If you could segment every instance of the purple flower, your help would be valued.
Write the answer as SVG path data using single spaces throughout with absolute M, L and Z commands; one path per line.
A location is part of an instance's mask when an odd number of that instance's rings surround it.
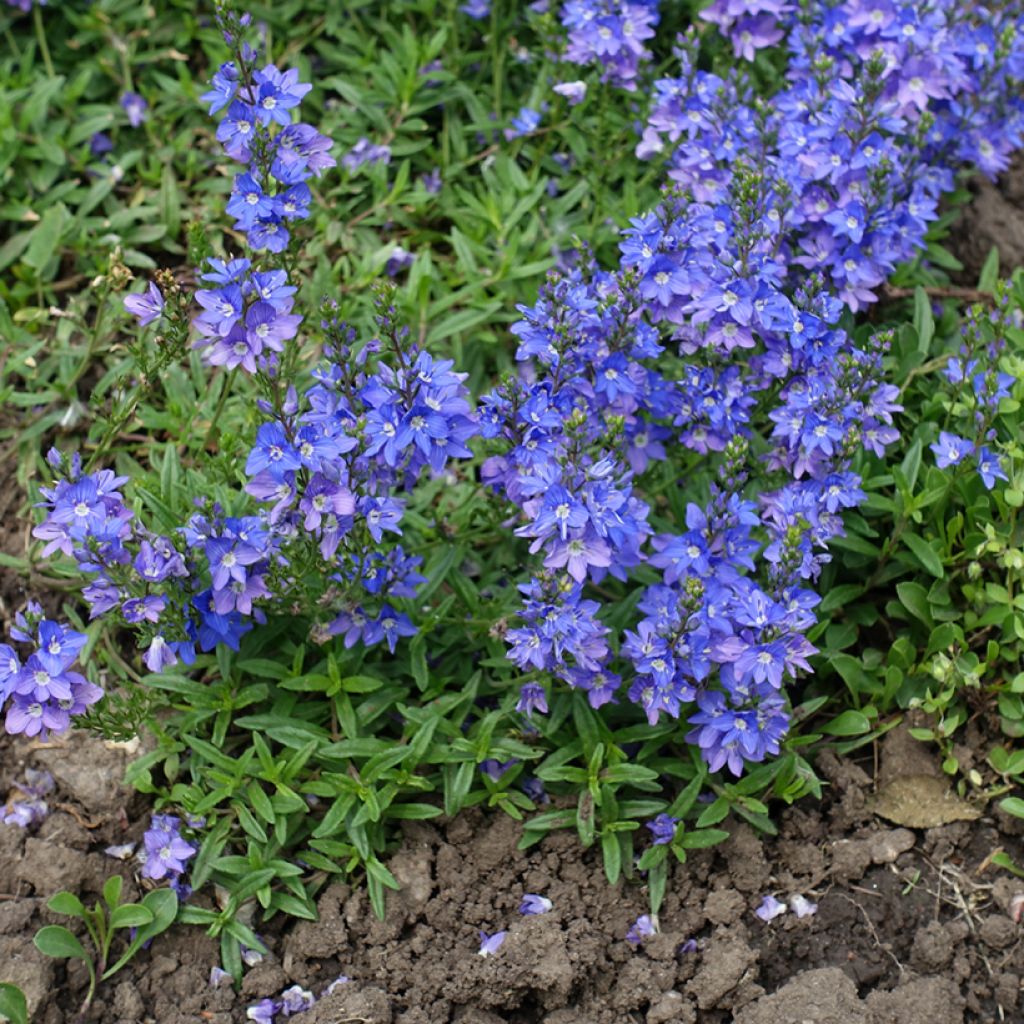
M 994 453 L 986 446 L 982 446 L 977 452 L 976 457 L 979 475 L 981 475 L 985 487 L 990 490 L 994 487 L 997 480 L 1009 480 L 1002 467 L 1000 457 Z
M 146 859 L 142 871 L 142 877 L 157 880 L 180 875 L 186 868 L 186 862 L 197 853 L 197 848 L 183 839 L 180 834 L 180 823 L 178 818 L 172 815 L 153 815 L 150 829 L 144 834 L 143 842 Z
M 527 683 L 522 686 L 515 710 L 531 718 L 534 711 L 544 714 L 548 713 L 546 694 L 543 686 L 537 683 Z
M 109 137 L 104 132 L 95 132 L 90 139 L 90 152 L 95 157 L 99 157 L 113 150 L 113 144 Z
M 265 998 L 258 1003 L 248 1006 L 246 1010 L 246 1020 L 256 1022 L 256 1024 L 274 1024 L 274 1017 L 280 1009 L 280 1004 L 269 998 Z
M 539 126 L 542 116 L 540 112 L 524 106 L 510 122 L 511 126 L 504 131 L 505 138 L 509 141 L 535 132 Z
M 311 991 L 307 990 L 296 984 L 285 990 L 281 994 L 281 1011 L 286 1016 L 300 1013 L 312 1008 L 316 1000 Z
M 164 306 L 164 299 L 161 292 L 154 282 L 149 282 L 146 291 L 141 294 L 132 294 L 125 297 L 124 306 L 129 313 L 137 318 L 140 325 L 144 327 L 162 315 Z
M 495 759 L 487 759 L 480 763 L 479 768 L 480 772 L 497 784 L 508 769 L 518 763 L 518 759 L 512 759 L 506 762 L 501 762 Z
M 815 914 L 818 908 L 817 904 L 812 902 L 800 894 L 796 894 L 790 897 L 789 905 L 791 910 L 798 918 L 803 918 Z
M 265 958 L 265 954 L 260 950 L 243 946 L 241 950 L 241 958 L 244 964 L 249 967 L 253 967 L 262 962 Z
M 666 813 L 662 813 L 646 823 L 646 827 L 650 830 L 654 838 L 654 845 L 664 845 L 672 842 L 675 836 L 676 825 L 681 820 Z
M 255 109 L 257 116 L 266 126 L 274 122 L 283 126 L 291 124 L 290 111 L 299 104 L 303 96 L 310 91 L 312 85 L 298 82 L 298 69 L 291 69 L 283 73 L 272 65 L 268 65 L 263 69 L 254 73 L 253 80 L 257 90 Z
M 786 912 L 788 908 L 786 903 L 778 901 L 775 897 L 768 895 L 763 898 L 759 907 L 755 910 L 755 914 L 763 921 L 767 923 Z
M 540 915 L 548 912 L 553 908 L 553 904 L 551 900 L 543 896 L 528 893 L 524 895 L 519 906 L 519 913 L 526 916 Z
M 930 449 L 936 456 L 936 464 L 940 469 L 959 464 L 964 458 L 973 453 L 974 449 L 973 443 L 957 435 L 942 430 L 937 441 L 930 445 Z
M 362 137 L 356 143 L 342 159 L 342 165 L 350 171 L 354 171 L 365 164 L 389 163 L 391 158 L 391 148 L 387 145 L 375 145 L 370 143 L 369 139 Z
M 657 933 L 657 929 L 651 917 L 645 914 L 638 917 L 635 922 L 631 925 L 626 934 L 626 941 L 635 946 L 641 944 L 644 938 L 649 937 Z
M 343 985 L 347 984 L 351 981 L 346 975 L 339 975 L 328 984 L 321 995 L 326 996 L 330 995 Z
M 489 936 L 485 931 L 481 930 L 479 934 L 481 942 L 478 955 L 486 957 L 495 955 L 505 940 L 507 933 L 506 931 L 499 931 Z
M 215 988 L 220 988 L 231 983 L 231 974 L 215 964 L 211 969 L 209 980 L 210 987 Z
M 131 127 L 138 128 L 147 118 L 146 112 L 148 108 L 148 103 L 143 97 L 136 93 L 128 91 L 123 94 L 120 100 L 120 104 L 126 113 Z
M 110 846 L 104 849 L 105 854 L 117 860 L 125 861 L 132 857 L 135 851 L 135 843 L 127 843 L 123 844 Z
M 49 809 L 47 803 L 40 799 L 29 799 L 25 800 L 16 800 L 10 803 L 5 807 L 0 805 L 0 824 L 14 825 L 21 828 L 27 828 L 40 822 L 46 817 Z
M 385 272 L 389 277 L 394 277 L 403 270 L 411 266 L 415 259 L 414 255 L 400 246 L 396 246 L 392 251 L 385 265 Z
M 475 20 L 483 20 L 489 16 L 491 8 L 491 0 L 466 0 L 468 1 L 460 5 L 459 10 Z
M 554 92 L 566 98 L 570 104 L 574 106 L 582 102 L 586 95 L 587 89 L 587 83 L 581 80 L 558 83 L 553 88 Z

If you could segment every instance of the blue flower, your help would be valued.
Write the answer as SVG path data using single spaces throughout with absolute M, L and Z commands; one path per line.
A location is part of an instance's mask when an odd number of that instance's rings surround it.
M 521 915 L 528 916 L 539 915 L 549 912 L 553 907 L 552 901 L 546 897 L 535 894 L 528 893 L 523 896 L 519 906 L 519 911 Z
M 485 957 L 493 956 L 497 953 L 507 936 L 507 931 L 499 931 L 490 935 L 482 930 L 479 932 L 480 940 L 480 947 L 478 951 L 478 955 Z
M 672 842 L 675 836 L 676 827 L 680 819 L 663 812 L 647 823 L 646 827 L 650 830 L 654 838 L 654 845 L 664 845 Z
M 959 436 L 942 430 L 937 441 L 930 445 L 930 449 L 936 456 L 936 464 L 941 470 L 953 465 L 957 465 L 966 457 L 974 452 L 974 444 Z
M 996 480 L 1008 481 L 1008 477 L 1002 468 L 1000 457 L 994 453 L 985 445 L 978 449 L 976 456 L 978 471 L 981 476 L 986 488 L 990 490 L 995 486 Z
M 124 307 L 131 314 L 136 317 L 141 326 L 146 326 L 163 314 L 164 300 L 162 293 L 155 283 L 149 282 L 146 291 L 141 295 L 131 294 L 124 299 Z
M 148 103 L 143 97 L 136 93 L 128 91 L 121 96 L 120 104 L 127 114 L 130 126 L 134 128 L 140 127 L 147 117 L 146 112 L 148 108 Z
M 516 706 L 517 711 L 531 717 L 534 711 L 544 714 L 548 713 L 548 708 L 545 690 L 539 683 L 527 683 L 522 686 Z

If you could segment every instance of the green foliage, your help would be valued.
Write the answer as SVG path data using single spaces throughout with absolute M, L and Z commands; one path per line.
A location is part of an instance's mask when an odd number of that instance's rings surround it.
M 178 915 L 178 899 L 174 891 L 166 888 L 154 890 L 146 894 L 140 903 L 121 903 L 123 880 L 120 875 L 112 875 L 103 886 L 102 900 L 89 909 L 71 892 L 60 892 L 49 899 L 47 906 L 52 912 L 78 919 L 83 924 L 92 948 L 87 948 L 76 934 L 64 926 L 50 925 L 42 927 L 34 936 L 34 944 L 43 954 L 56 959 L 80 959 L 88 969 L 90 984 L 79 1015 L 83 1018 L 94 997 L 98 982 L 107 980 L 124 967 L 145 944 L 169 928 Z M 134 929 L 135 933 L 118 959 L 110 965 L 115 932 Z M 0 1000 L 0 1012 L 4 1012 L 4 1004 Z
M 1024 675 L 1018 670 L 1024 645 L 1024 534 L 1019 516 L 1024 478 L 1021 411 L 1024 332 L 1017 325 L 1024 306 L 1024 275 L 1019 270 L 1010 282 L 998 282 L 998 261 L 993 255 L 985 265 L 979 289 L 993 298 L 971 310 L 962 325 L 954 303 L 946 303 L 938 316 L 922 287 L 914 293 L 912 322 L 898 329 L 890 360 L 904 408 L 899 452 L 889 454 L 886 465 L 866 461 L 862 468 L 868 496 L 863 515 L 849 517 L 851 531 L 823 576 L 824 610 L 832 612 L 832 622 L 821 625 L 826 642 L 820 688 L 825 690 L 830 667 L 852 706 L 825 731 L 859 722 L 857 732 L 866 732 L 876 720 L 894 724 L 900 711 L 919 707 L 931 724 L 913 730 L 918 739 L 938 744 L 946 773 L 994 797 L 1024 783 L 1024 758 L 1014 744 L 1024 733 Z M 943 371 L 950 359 L 1000 345 L 999 369 L 1013 381 L 1009 395 L 987 412 L 970 383 L 949 383 Z M 942 472 L 929 448 L 943 429 L 987 444 L 999 454 L 1008 479 L 988 490 L 971 461 Z M 986 772 L 980 764 L 964 774 L 954 748 L 972 718 L 989 744 Z M 1024 802 L 1014 795 L 1001 801 L 1002 810 L 1020 815 Z M 1002 311 L 998 318 L 988 315 L 991 305 Z
M 334 878 L 364 881 L 377 914 L 397 883 L 385 864 L 401 823 L 484 806 L 523 821 L 523 848 L 562 828 L 599 850 L 610 883 L 645 870 L 654 914 L 663 900 L 669 863 L 724 840 L 730 819 L 773 832 L 770 804 L 822 793 L 811 759 L 823 745 L 844 752 L 877 739 L 910 707 L 923 708 L 935 722 L 921 736 L 939 743 L 951 776 L 959 771 L 952 743 L 979 711 L 1005 736 L 988 751 L 989 779 L 967 777 L 1020 815 L 1024 757 L 1012 742 L 1024 734 L 1024 534 L 1018 520 L 1024 492 L 1020 382 L 991 425 L 1007 445 L 1010 481 L 988 492 L 975 474 L 939 472 L 927 446 L 973 414 L 968 395 L 941 386 L 940 371 L 959 343 L 956 304 L 933 309 L 931 292 L 958 263 L 940 244 L 953 212 L 939 221 L 923 260 L 896 272 L 895 286 L 914 289 L 908 302 L 887 307 L 895 318 L 888 368 L 905 406 L 898 456 L 859 464 L 868 496 L 823 575 L 818 674 L 795 699 L 794 727 L 779 757 L 733 782 L 709 776 L 677 722 L 649 726 L 631 705 L 593 712 L 580 693 L 551 694 L 549 714 L 527 723 L 514 709 L 520 686 L 538 676 L 517 674 L 504 655 L 503 633 L 519 597 L 510 581 L 522 551 L 474 480 L 455 473 L 418 490 L 402 522 L 410 549 L 427 555 L 416 606 L 420 634 L 393 657 L 310 635 L 314 610 L 304 606 L 243 638 L 240 652 L 201 656 L 187 673 L 148 674 L 98 622 L 88 626 L 90 664 L 123 684 L 89 718 L 98 732 L 122 739 L 149 728 L 157 743 L 128 773 L 138 790 L 208 821 L 190 874 L 193 886 L 218 885 L 218 903 L 180 908 L 171 890 L 152 891 L 138 904 L 121 904 L 117 876 L 92 910 L 63 892 L 49 906 L 82 922 L 91 948 L 68 929 L 49 925 L 35 939 L 47 955 L 83 959 L 94 989 L 175 919 L 203 927 L 220 940 L 224 966 L 240 977 L 241 947 L 260 948 L 257 925 L 280 913 L 311 920 L 317 895 Z M 90 466 L 112 452 L 115 470 L 131 479 L 136 513 L 168 531 L 185 520 L 197 493 L 237 512 L 239 456 L 257 418 L 251 382 L 204 368 L 184 330 L 128 341 L 120 301 L 133 275 L 154 276 L 183 323 L 192 270 L 206 254 L 236 252 L 240 241 L 219 214 L 232 183 L 197 97 L 224 54 L 218 30 L 185 0 L 99 0 L 47 8 L 45 40 L 28 19 L 0 10 L 8 46 L 0 60 L 0 337 L 9 349 L 0 356 L 0 440 L 17 451 L 20 482 L 34 482 L 47 443 L 82 449 Z M 591 77 L 586 100 L 574 109 L 555 98 L 537 134 L 499 146 L 500 130 L 517 107 L 547 99 L 548 63 L 518 63 L 502 10 L 486 29 L 451 16 L 457 2 L 291 0 L 251 6 L 272 55 L 315 83 L 308 117 L 345 152 L 363 137 L 391 146 L 392 162 L 326 176 L 291 274 L 307 310 L 333 295 L 344 318 L 361 327 L 371 322 L 375 284 L 398 246 L 415 255 L 393 298 L 417 338 L 467 371 L 474 387 L 513 366 L 506 332 L 517 304 L 532 301 L 543 278 L 585 240 L 602 263 L 614 259 L 620 226 L 657 201 L 656 170 L 616 156 L 633 150 L 640 103 Z M 663 469 L 654 527 L 683 519 L 686 455 Z M 0 564 L 57 591 L 70 587 L 67 571 L 0 554 Z M 131 130 L 117 100 L 126 89 L 150 102 L 150 121 Z M 1024 379 L 1024 331 L 1006 329 L 1005 372 Z M 643 823 L 664 812 L 680 820 L 671 842 L 651 846 Z M 608 625 L 622 625 L 635 598 L 608 579 Z M 524 45 L 548 53 L 553 22 L 531 14 Z M 752 67 L 753 81 L 767 91 L 780 73 L 763 52 Z M 89 140 L 102 130 L 114 144 L 109 157 L 92 156 Z M 711 39 L 708 66 L 730 60 L 726 41 Z M 111 965 L 115 931 L 140 929 Z M 17 1021 L 15 997 L 0 985 L 0 1012 Z M 998 264 L 988 262 L 980 288 L 995 294 Z M 1024 309 L 1021 274 L 1007 290 L 1014 308 Z M 665 16 L 684 22 L 693 4 L 680 4 Z
M 24 993 L 16 985 L 0 981 L 0 1019 L 6 1020 L 11 1024 L 27 1024 L 29 1019 L 26 999 Z

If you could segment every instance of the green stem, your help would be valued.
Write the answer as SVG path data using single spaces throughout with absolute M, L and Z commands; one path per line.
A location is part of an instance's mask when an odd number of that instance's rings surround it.
M 20 49 L 17 44 L 16 40 L 9 28 L 5 26 L 4 31 L 5 37 L 15 59 L 20 63 L 22 58 L 22 54 Z
M 89 1009 L 94 998 L 97 985 L 97 973 L 91 959 L 86 959 L 85 963 L 88 969 L 90 978 L 90 985 L 82 1004 L 77 1015 L 75 1024 L 82 1024 L 85 1020 Z
M 45 34 L 42 18 L 41 9 L 38 3 L 33 3 L 33 17 L 36 35 L 45 67 L 49 77 L 55 77 L 55 73 Z
M 81 360 L 73 375 L 66 385 L 70 398 L 72 390 L 91 364 L 98 347 L 107 306 L 107 301 L 110 291 L 109 281 L 104 288 L 100 296 L 95 322 L 91 331 L 85 354 Z
M 218 430 L 218 422 L 228 399 L 237 371 L 237 366 L 229 372 L 225 380 L 207 431 L 199 451 L 205 450 L 213 439 L 214 435 Z

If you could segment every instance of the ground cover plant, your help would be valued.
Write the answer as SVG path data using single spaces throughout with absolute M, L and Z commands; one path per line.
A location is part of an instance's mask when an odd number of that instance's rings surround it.
M 387 863 L 399 824 L 488 807 L 521 821 L 524 848 L 563 828 L 600 851 L 607 880 L 644 879 L 650 905 L 627 935 L 636 944 L 655 933 L 672 860 L 723 841 L 735 821 L 773 832 L 773 808 L 822 793 L 813 754 L 869 744 L 917 707 L 961 792 L 1020 815 L 1022 693 L 1020 398 L 1024 280 L 990 260 L 975 291 L 947 287 L 956 258 L 941 245 L 964 174 L 1004 170 L 1024 128 L 1024 18 L 1014 5 L 717 2 L 709 6 L 571 1 L 558 5 L 449 4 L 439 24 L 433 3 L 244 9 L 94 3 L 87 10 L 14 3 L 5 17 L 4 223 L 0 317 L 5 436 L 34 499 L 36 549 L 4 564 L 38 588 L 0 647 L 0 695 L 7 733 L 45 742 L 75 726 L 146 745 L 127 778 L 154 802 L 152 824 L 134 857 L 163 898 L 90 910 L 59 897 L 53 909 L 83 918 L 98 960 L 67 930 L 40 932 L 40 950 L 87 960 L 93 985 L 141 946 L 138 937 L 110 951 L 115 927 L 166 928 L 168 911 L 218 938 L 223 970 L 238 983 L 268 921 L 316 918 L 316 898 L 336 878 L 365 884 L 377 913 L 398 884 Z M 964 771 L 955 746 L 969 715 L 992 720 L 991 746 Z M 302 1012 L 313 997 L 300 989 L 251 1007 L 251 1020 Z M 44 812 L 30 782 L 5 817 L 27 828 Z M 499 954 L 505 932 L 481 935 L 481 954 Z M 523 914 L 546 912 L 545 896 L 529 893 Z M 312 27 L 301 44 L 290 23 L 301 15 Z

